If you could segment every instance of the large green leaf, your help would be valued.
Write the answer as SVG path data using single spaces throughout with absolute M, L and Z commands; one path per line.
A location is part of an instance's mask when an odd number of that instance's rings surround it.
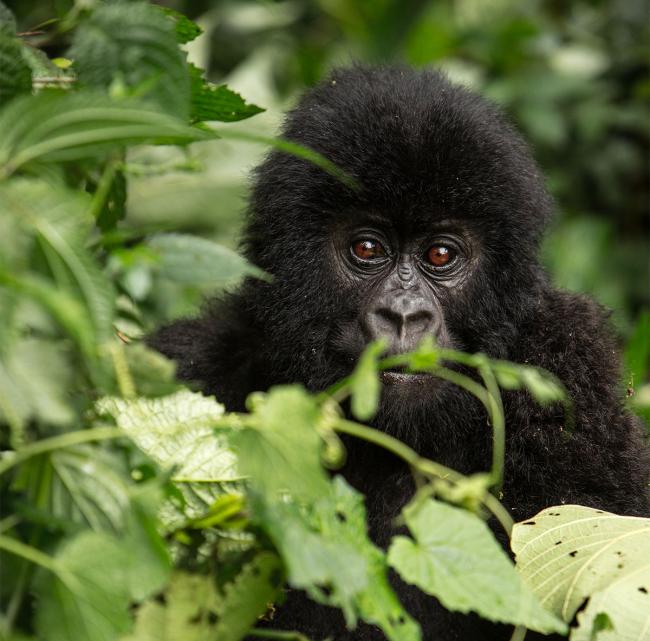
M 50 499 L 50 511 L 56 518 L 65 519 L 74 524 L 87 526 L 97 531 L 121 532 L 124 526 L 124 514 L 129 502 L 129 484 L 125 475 L 125 468 L 120 466 L 118 457 L 107 451 L 88 445 L 57 449 L 51 454 L 50 461 L 53 471 Z
M 546 509 L 529 520 L 515 526 L 512 539 L 512 548 L 516 555 L 519 571 L 545 606 L 568 622 L 588 599 L 587 608 L 578 616 L 579 628 L 572 633 L 571 639 L 591 639 L 592 629 L 599 615 L 606 615 L 614 629 L 600 632 L 597 639 L 621 641 L 647 639 L 650 632 L 650 518 L 625 517 L 582 506 L 565 505 Z
M 162 587 L 170 571 L 170 562 L 165 548 L 156 531 L 156 524 L 153 514 L 157 506 L 158 492 L 150 494 L 148 490 L 133 496 L 126 518 L 127 526 L 123 535 L 118 539 L 105 533 L 84 532 L 66 542 L 55 558 L 56 574 L 48 573 L 37 582 L 38 605 L 36 623 L 39 639 L 46 641 L 69 641 L 74 638 L 89 641 L 114 641 L 131 628 L 130 601 L 143 599 Z
M 75 32 L 72 46 L 66 56 L 74 60 L 74 67 L 82 84 L 94 87 L 108 89 L 114 81 L 135 91 L 145 99 L 153 102 L 162 110 L 186 121 L 190 115 L 190 82 L 184 53 L 179 49 L 173 22 L 158 9 L 144 2 L 101 4 Z
M 215 434 L 214 426 L 223 416 L 224 408 L 213 399 L 185 390 L 165 397 L 153 399 L 140 398 L 132 400 L 116 398 L 105 398 L 98 403 L 98 411 L 112 415 L 118 426 L 124 430 L 142 450 L 164 469 L 174 469 L 172 479 L 178 485 L 186 500 L 185 516 L 196 518 L 202 516 L 215 499 L 241 479 L 234 456 L 223 438 Z
M 324 534 L 308 510 L 294 502 L 287 496 L 273 500 L 269 497 L 256 496 L 251 502 L 254 520 L 263 528 L 277 548 L 285 564 L 289 582 L 293 587 L 305 590 L 314 600 L 341 608 L 349 625 L 354 627 L 357 617 L 356 597 L 368 586 L 367 564 L 362 554 L 348 542 L 341 541 Z M 338 518 L 333 510 L 328 510 L 330 518 Z M 328 492 L 323 500 L 329 501 Z
M 0 176 L 11 174 L 30 161 L 70 161 L 104 154 L 110 149 L 128 144 L 145 143 L 158 143 L 181 144 L 212 138 L 214 134 L 187 125 L 182 121 L 140 102 L 128 100 L 113 100 L 107 96 L 84 93 L 64 93 L 56 91 L 44 91 L 36 96 L 22 96 L 15 99 L 0 113 Z
M 231 284 L 246 276 L 264 277 L 265 273 L 251 264 L 235 252 L 223 246 L 206 239 L 194 236 L 179 234 L 160 234 L 149 240 L 147 244 L 158 254 L 159 262 L 158 267 L 162 276 L 183 284 L 203 284 L 218 285 Z
M 320 531 L 328 539 L 350 545 L 366 561 L 367 585 L 353 597 L 355 605 L 360 617 L 369 624 L 380 627 L 389 641 L 417 641 L 421 639 L 419 626 L 406 612 L 399 601 L 388 580 L 388 568 L 384 552 L 370 541 L 367 534 L 366 515 L 362 495 L 353 489 L 341 476 L 337 476 L 334 481 L 330 500 L 320 500 L 315 507 L 315 516 Z
M 389 563 L 405 581 L 436 597 L 447 609 L 464 612 L 473 611 L 490 620 L 521 625 L 545 633 L 566 631 L 566 626 L 552 614 L 544 609 L 522 581 L 511 562 L 486 525 L 479 517 L 465 510 L 432 500 L 427 500 L 405 507 L 403 514 L 414 539 L 398 536 L 393 539 L 388 554 Z

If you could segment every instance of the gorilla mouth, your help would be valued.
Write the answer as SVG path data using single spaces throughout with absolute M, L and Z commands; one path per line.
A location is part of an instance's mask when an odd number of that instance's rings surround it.
M 433 380 L 435 378 L 431 374 L 425 373 L 414 373 L 408 372 L 404 369 L 400 368 L 392 368 L 381 372 L 381 380 L 385 385 L 421 384 L 425 384 Z

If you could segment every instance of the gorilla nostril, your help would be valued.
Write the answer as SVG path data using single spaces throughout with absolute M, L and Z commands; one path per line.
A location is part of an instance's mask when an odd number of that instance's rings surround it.
M 427 310 L 417 310 L 404 316 L 404 323 L 407 324 L 415 329 L 418 328 L 426 329 L 433 324 L 433 314 Z
M 373 339 L 382 336 L 388 337 L 401 343 L 416 344 L 423 335 L 433 329 L 435 317 L 433 313 L 426 309 L 420 309 L 409 311 L 396 310 L 386 307 L 382 307 L 373 311 L 369 316 L 368 326 Z

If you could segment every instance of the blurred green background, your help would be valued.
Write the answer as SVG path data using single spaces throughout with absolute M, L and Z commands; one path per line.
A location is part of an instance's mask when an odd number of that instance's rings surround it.
M 445 69 L 452 78 L 475 88 L 501 103 L 528 139 L 557 200 L 559 215 L 544 247 L 544 259 L 558 285 L 591 294 L 615 311 L 614 320 L 626 335 L 644 309 L 650 308 L 650 224 L 649 220 L 650 132 L 650 23 L 647 0 L 525 0 L 286 0 L 169 0 L 161 3 L 190 15 L 205 31 L 188 49 L 190 58 L 209 71 L 210 80 L 224 82 L 268 111 L 242 124 L 230 126 L 269 135 L 275 132 L 284 112 L 303 88 L 317 82 L 331 67 L 356 61 L 404 61 L 419 67 L 433 66 Z M 129 197 L 129 217 L 136 225 L 196 232 L 234 246 L 245 202 L 248 172 L 265 152 L 262 148 L 241 143 L 219 141 L 193 150 L 190 164 L 177 157 L 181 171 L 161 176 L 144 175 L 133 182 Z M 186 313 L 196 305 L 201 292 L 153 291 L 145 257 L 125 255 L 117 268 L 137 300 L 156 299 L 152 320 Z M 17 14 L 21 29 L 29 30 L 75 6 L 81 10 L 93 0 L 21 0 L 9 4 Z M 203 170 L 190 171 L 197 162 Z

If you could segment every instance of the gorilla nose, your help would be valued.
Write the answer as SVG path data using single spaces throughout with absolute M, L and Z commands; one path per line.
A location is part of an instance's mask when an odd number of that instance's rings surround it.
M 435 335 L 437 314 L 432 305 L 423 298 L 414 298 L 407 296 L 402 296 L 380 301 L 377 305 L 369 311 L 366 317 L 366 328 L 372 341 L 384 336 L 389 342 L 389 352 L 400 353 L 413 350 L 425 335 Z

